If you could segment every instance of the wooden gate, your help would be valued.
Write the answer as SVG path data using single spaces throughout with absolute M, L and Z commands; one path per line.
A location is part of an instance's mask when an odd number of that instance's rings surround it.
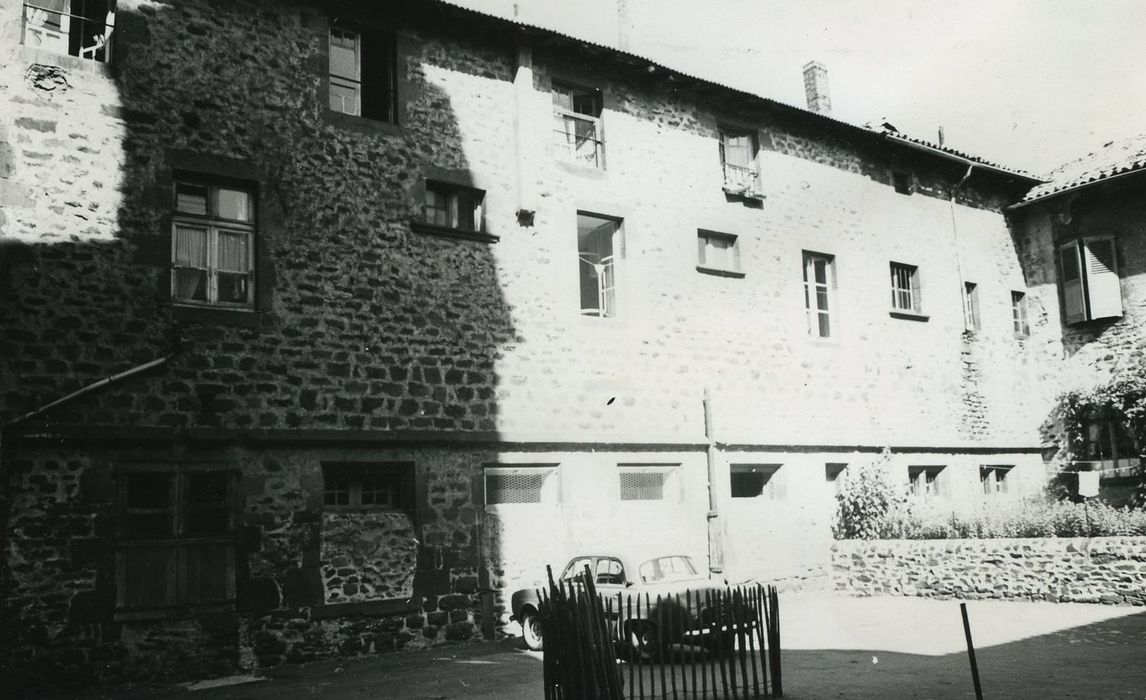
M 599 595 L 587 568 L 585 575 L 566 581 L 555 582 L 550 569 L 548 589 L 540 591 L 539 614 L 545 638 L 543 661 L 545 700 L 632 699 L 738 699 L 782 697 L 782 684 L 778 595 L 775 588 L 757 585 L 717 588 L 653 597 L 628 591 L 609 596 Z

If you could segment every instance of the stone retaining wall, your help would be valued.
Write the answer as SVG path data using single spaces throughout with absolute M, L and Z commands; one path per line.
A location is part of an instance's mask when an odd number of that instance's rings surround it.
M 944 598 L 987 598 L 1140 605 L 1146 605 L 1146 537 L 1105 537 L 1101 538 L 947 540 L 838 541 L 832 547 L 832 578 L 835 591 L 855 595 L 903 595 Z

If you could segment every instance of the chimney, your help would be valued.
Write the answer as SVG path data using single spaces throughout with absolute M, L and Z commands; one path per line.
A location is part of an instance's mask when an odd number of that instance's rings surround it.
M 807 105 L 809 110 L 822 114 L 831 114 L 831 105 L 826 68 L 818 62 L 812 61 L 803 66 L 803 73 Z

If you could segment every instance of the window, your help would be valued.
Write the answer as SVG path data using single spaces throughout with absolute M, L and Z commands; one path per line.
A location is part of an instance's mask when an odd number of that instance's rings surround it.
M 559 500 L 559 483 L 556 466 L 526 466 L 524 467 L 486 467 L 484 476 L 486 505 L 523 504 L 556 504 Z
M 580 286 L 580 307 L 582 316 L 613 317 L 617 316 L 616 277 L 617 260 L 623 256 L 623 241 L 619 221 L 578 212 L 577 219 L 578 251 Z
M 673 466 L 645 465 L 619 465 L 618 474 L 619 497 L 621 501 L 679 501 L 679 487 L 676 477 L 677 468 Z
M 842 491 L 846 478 L 847 463 L 827 463 L 825 466 L 825 479 L 827 484 L 834 494 L 838 494 Z
M 554 81 L 552 85 L 552 99 L 555 124 L 556 148 L 557 158 L 595 168 L 604 168 L 604 144 L 601 126 L 602 98 L 600 89 L 578 87 Z
M 252 308 L 254 303 L 253 268 L 255 221 L 253 192 L 248 187 L 219 184 L 192 177 L 177 178 L 175 185 L 175 214 L 173 218 L 171 291 L 173 299 L 181 303 L 227 307 Z
M 647 561 L 639 566 L 638 571 L 642 583 L 666 583 L 697 578 L 698 574 L 690 559 L 684 556 L 666 556 Z
M 343 464 L 324 464 L 322 468 L 323 474 L 323 504 L 329 508 L 414 510 L 414 469 L 411 463 L 348 463 Z
M 732 498 L 754 498 L 761 497 L 767 500 L 778 501 L 786 500 L 786 486 L 779 475 L 782 465 L 778 464 L 731 464 L 730 469 L 730 489 Z
M 729 273 L 740 273 L 740 259 L 738 241 L 738 237 L 735 235 L 703 230 L 698 230 L 698 267 L 703 270 L 708 270 Z
M 1115 236 L 1085 238 L 1059 246 L 1060 286 L 1065 319 L 1068 325 L 1096 319 L 1119 317 L 1123 314 L 1118 261 Z
M 913 497 L 924 499 L 936 498 L 946 496 L 943 475 L 945 466 L 909 466 L 909 474 L 910 492 Z
M 396 124 L 396 56 L 394 37 L 380 31 L 365 31 L 339 26 L 332 26 L 329 35 L 329 107 L 332 111 Z
M 1116 467 L 1137 465 L 1139 461 L 1140 447 L 1130 432 L 1121 421 L 1092 419 L 1083 423 L 1083 454 L 1086 460 L 1094 462 L 1109 461 Z
M 471 232 L 480 232 L 483 228 L 483 212 L 484 192 L 480 190 L 430 181 L 426 181 L 425 200 L 423 207 L 423 222 L 429 225 Z
M 914 184 L 910 173 L 903 171 L 893 171 L 891 176 L 894 189 L 897 193 L 908 195 L 912 194 L 914 190 Z
M 626 584 L 626 579 L 623 566 L 619 560 L 612 558 L 601 558 L 597 560 L 595 572 L 595 583 L 601 585 L 609 585 L 622 586 Z
M 1028 307 L 1025 292 L 1011 291 L 1012 318 L 1014 335 L 1020 338 L 1027 338 L 1030 334 L 1030 330 L 1028 318 Z
M 758 194 L 757 142 L 755 134 L 750 131 L 720 128 L 719 133 L 719 149 L 724 181 L 724 188 L 728 193 L 752 196 Z
M 891 305 L 893 311 L 917 314 L 921 313 L 921 300 L 918 267 L 892 262 L 890 266 L 891 280 Z
M 964 282 L 964 300 L 965 330 L 976 332 L 981 331 L 981 321 L 977 284 L 972 282 Z
M 28 46 L 45 49 L 57 53 L 104 62 L 109 61 L 111 56 L 111 36 L 114 30 L 115 12 L 115 0 L 32 0 L 24 3 L 24 30 L 23 43 Z
M 803 255 L 803 265 L 805 301 L 808 330 L 809 334 L 822 338 L 832 337 L 831 308 L 833 304 L 832 296 L 834 292 L 834 257 L 805 251 Z
M 980 481 L 984 495 L 989 496 L 1008 493 L 1008 478 L 1013 466 L 982 466 L 980 469 Z
M 140 619 L 171 616 L 212 607 L 230 607 L 235 597 L 235 523 L 237 471 L 217 465 L 184 464 L 126 465 L 118 474 L 118 512 L 116 560 L 116 616 L 121 619 Z

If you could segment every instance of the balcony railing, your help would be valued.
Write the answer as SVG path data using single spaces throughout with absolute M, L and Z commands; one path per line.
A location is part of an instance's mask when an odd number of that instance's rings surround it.
M 759 194 L 758 179 L 758 170 L 754 167 L 739 166 L 726 162 L 723 164 L 724 176 L 724 189 L 730 193 L 748 196 L 755 196 Z
M 555 121 L 555 141 L 556 151 L 559 158 L 590 167 L 604 168 L 604 143 L 600 136 L 600 126 L 598 118 L 591 116 L 558 111 L 554 113 Z
M 57 53 L 104 62 L 110 60 L 110 40 L 114 27 L 115 10 L 103 11 L 114 7 L 114 2 L 92 2 L 94 17 L 72 14 L 64 9 L 70 7 L 69 3 L 50 0 L 40 0 L 36 2 L 24 3 L 24 32 L 23 43 L 28 46 L 45 49 Z

